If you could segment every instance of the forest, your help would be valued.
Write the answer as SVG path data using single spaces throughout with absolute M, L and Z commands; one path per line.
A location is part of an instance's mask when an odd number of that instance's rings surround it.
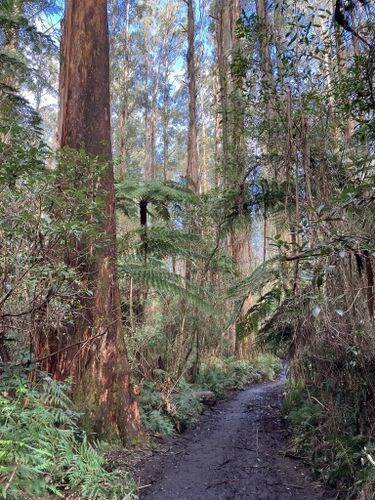
M 375 499 L 375 121 L 375 5 L 367 0 L 0 0 L 0 495 L 6 499 L 234 499 Z

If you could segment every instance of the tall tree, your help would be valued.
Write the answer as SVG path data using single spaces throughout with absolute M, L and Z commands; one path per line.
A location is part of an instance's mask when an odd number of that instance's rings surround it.
M 78 343 L 78 347 L 66 350 L 57 358 L 53 371 L 56 377 L 75 376 L 75 399 L 92 411 L 94 427 L 98 434 L 108 436 L 118 435 L 125 442 L 130 432 L 137 429 L 139 422 L 137 405 L 132 393 L 129 367 L 122 333 L 120 302 L 116 263 L 116 230 L 114 180 L 112 165 L 109 78 L 109 50 L 107 8 L 107 0 L 67 0 L 63 30 L 63 44 L 60 80 L 60 146 L 79 150 L 82 146 L 90 156 L 97 158 L 103 169 L 97 180 L 99 197 L 105 206 L 99 229 L 105 236 L 100 251 L 93 241 L 76 241 L 77 250 L 70 263 L 80 272 L 82 281 L 91 291 L 91 296 L 82 299 L 80 315 L 76 317 L 76 322 L 68 340 L 72 343 Z
M 194 192 L 199 193 L 199 173 L 198 156 L 197 133 L 197 93 L 196 76 L 195 43 L 195 4 L 194 0 L 185 0 L 187 7 L 187 32 L 188 40 L 187 61 L 188 77 L 189 99 L 189 115 L 188 136 L 187 159 L 187 174 L 188 184 Z
M 127 170 L 128 158 L 128 149 L 127 132 L 129 112 L 129 89 L 130 67 L 130 54 L 129 39 L 130 17 L 130 0 L 125 0 L 124 7 L 124 22 L 123 45 L 122 49 L 124 54 L 124 58 L 122 74 L 123 83 L 122 94 L 122 99 L 120 113 L 120 122 L 119 126 L 120 130 L 120 146 L 119 150 L 120 158 L 120 175 L 124 176 Z
M 236 31 L 236 27 L 241 12 L 239 0 L 230 0 L 229 2 L 218 0 L 216 4 L 215 14 L 216 22 L 216 48 L 219 83 L 219 112 L 221 116 L 221 161 L 224 183 L 234 194 L 234 203 L 238 214 L 244 223 L 239 227 L 232 228 L 227 242 L 228 250 L 234 261 L 240 278 L 246 276 L 250 269 L 251 253 L 249 223 L 250 215 L 244 210 L 245 200 L 245 188 L 247 177 L 245 170 L 244 115 L 243 94 L 241 80 L 235 73 L 233 62 L 238 54 L 239 46 Z M 230 330 L 228 338 L 232 355 L 239 345 L 236 340 L 236 329 L 234 325 Z M 249 295 L 242 308 L 242 316 L 245 316 L 252 302 L 252 297 Z
M 273 100 L 272 95 L 274 91 L 274 86 L 270 48 L 270 39 L 268 15 L 268 9 L 267 0 L 256 0 L 256 10 L 258 23 L 260 66 L 262 73 L 262 84 L 267 104 L 267 110 L 268 118 L 271 119 L 273 112 Z M 281 6 L 278 5 L 277 13 L 281 10 Z

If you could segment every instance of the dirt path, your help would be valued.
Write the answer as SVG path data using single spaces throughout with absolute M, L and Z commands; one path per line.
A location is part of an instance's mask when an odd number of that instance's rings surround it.
M 313 480 L 309 470 L 303 463 L 284 456 L 282 452 L 286 444 L 288 433 L 281 415 L 281 403 L 284 378 L 274 382 L 256 385 L 244 391 L 238 392 L 229 400 L 220 402 L 210 411 L 203 415 L 198 426 L 182 435 L 166 443 L 156 455 L 144 461 L 139 470 L 140 498 L 150 500 L 225 500 L 247 499 L 252 500 L 282 500 L 286 499 L 315 500 L 335 497 L 317 482 Z

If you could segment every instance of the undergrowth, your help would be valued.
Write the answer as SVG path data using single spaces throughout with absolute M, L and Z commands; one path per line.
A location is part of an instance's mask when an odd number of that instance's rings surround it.
M 151 432 L 162 435 L 171 435 L 176 429 L 179 433 L 195 423 L 202 410 L 203 406 L 199 399 L 203 391 L 211 391 L 215 397 L 222 397 L 231 390 L 242 389 L 250 384 L 266 380 L 272 380 L 280 370 L 280 364 L 277 358 L 269 354 L 263 354 L 253 361 L 229 359 L 223 360 L 216 358 L 202 364 L 199 374 L 195 383 L 190 383 L 184 378 L 180 378 L 176 384 L 172 382 L 168 373 L 158 370 L 155 379 L 144 383 L 140 399 L 140 406 L 142 421 L 145 428 Z
M 290 444 L 290 451 L 314 466 L 321 478 L 344 493 L 347 498 L 359 498 L 363 500 L 373 500 L 375 490 L 375 442 L 360 432 L 351 431 L 348 425 L 350 421 L 350 409 L 348 407 L 345 415 L 342 414 L 343 409 L 339 393 L 335 398 L 338 404 L 329 407 L 321 393 L 317 394 L 320 399 L 314 396 L 312 392 L 297 384 L 289 387 L 284 405 L 286 416 L 294 432 L 294 436 Z M 331 426 L 332 418 L 336 419 L 336 426 Z M 342 423 L 341 418 L 347 424 L 346 428 Z M 352 407 L 351 412 L 353 415 L 356 409 Z
M 80 415 L 74 411 L 67 395 L 67 387 L 50 379 L 46 374 L 38 373 L 38 383 L 31 383 L 26 376 L 21 374 L 2 377 L 0 388 L 0 495 L 6 499 L 64 497 L 62 492 L 70 491 L 79 498 L 108 499 L 120 498 L 129 500 L 137 498 L 131 478 L 125 474 L 121 477 L 115 472 L 106 472 L 105 461 L 98 444 L 89 443 L 87 436 L 78 428 L 77 422 Z
M 271 354 L 262 354 L 254 360 L 216 359 L 209 363 L 202 366 L 197 382 L 202 388 L 213 391 L 219 396 L 225 395 L 228 391 L 236 389 L 241 389 L 250 384 L 266 380 L 273 380 L 280 370 L 280 361 Z

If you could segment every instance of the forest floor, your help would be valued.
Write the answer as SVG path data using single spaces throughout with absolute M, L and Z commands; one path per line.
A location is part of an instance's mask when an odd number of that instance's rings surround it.
M 139 492 L 141 500 L 211 500 L 235 500 L 239 499 L 258 500 L 281 500 L 293 498 L 304 500 L 333 499 L 338 496 L 313 479 L 312 472 L 301 461 L 285 456 L 289 433 L 281 412 L 282 398 L 285 376 L 277 380 L 269 383 L 258 384 L 232 395 L 228 400 L 220 401 L 212 408 L 205 412 L 196 427 L 177 437 L 168 439 L 150 456 L 144 458 L 137 467 L 138 471 Z

